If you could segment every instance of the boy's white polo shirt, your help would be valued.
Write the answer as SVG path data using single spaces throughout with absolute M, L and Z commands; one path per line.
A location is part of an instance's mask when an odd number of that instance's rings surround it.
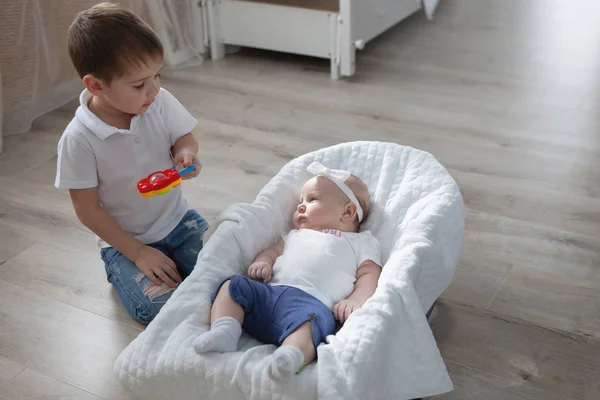
M 103 207 L 125 231 L 144 243 L 152 243 L 163 239 L 176 227 L 188 210 L 188 206 L 182 194 L 181 186 L 171 189 L 168 193 L 147 198 L 141 196 L 137 189 L 137 182 L 151 173 L 173 167 L 170 150 L 177 140 L 195 127 L 197 121 L 170 92 L 161 88 L 159 93 L 146 112 L 133 118 L 129 130 L 119 129 L 105 123 L 89 110 L 88 105 L 91 95 L 86 89 L 80 94 L 80 104 L 73 119 L 67 127 L 58 144 L 57 172 L 55 186 L 61 189 L 80 189 L 98 187 L 100 200 Z M 110 247 L 102 240 L 98 238 L 99 247 Z

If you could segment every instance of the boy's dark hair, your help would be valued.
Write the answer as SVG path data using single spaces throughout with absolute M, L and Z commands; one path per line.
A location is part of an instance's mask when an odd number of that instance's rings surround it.
M 129 66 L 143 64 L 148 56 L 163 56 L 163 48 L 159 39 L 151 27 L 135 14 L 122 6 L 112 3 L 100 3 L 78 14 L 68 30 L 68 51 L 72 62 L 80 77 L 90 74 L 109 83 L 114 78 L 123 75 Z

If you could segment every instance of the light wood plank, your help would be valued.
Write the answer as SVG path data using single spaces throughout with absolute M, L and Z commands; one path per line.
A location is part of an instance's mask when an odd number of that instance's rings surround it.
M 287 83 L 287 87 L 269 85 L 267 77 L 247 79 L 242 75 L 212 77 L 199 70 L 174 72 L 178 80 L 173 83 L 183 99 L 190 98 L 189 103 L 205 118 L 279 134 L 280 138 L 293 137 L 316 141 L 322 145 L 344 141 L 364 139 L 366 134 L 370 139 L 392 141 L 425 149 L 433 153 L 450 169 L 485 175 L 545 182 L 549 188 L 573 187 L 583 195 L 590 193 L 589 176 L 594 170 L 586 167 L 586 174 L 571 174 L 573 168 L 584 167 L 594 163 L 593 159 L 582 159 L 580 154 L 559 152 L 558 142 L 551 147 L 557 154 L 540 151 L 547 137 L 540 134 L 530 146 L 536 151 L 523 149 L 515 138 L 532 137 L 529 132 L 517 131 L 505 139 L 497 132 L 503 129 L 504 113 L 475 117 L 483 124 L 500 124 L 501 128 L 492 130 L 492 134 L 473 129 L 474 118 L 468 110 L 479 106 L 480 98 L 464 101 L 460 108 L 463 115 L 457 117 L 457 111 L 447 109 L 459 105 L 462 92 L 448 98 L 447 103 L 415 105 L 416 99 L 411 91 L 403 92 L 386 87 L 356 86 L 335 88 L 336 97 L 332 97 L 331 89 L 317 82 L 311 85 Z M 187 91 L 183 83 L 190 80 L 207 86 L 203 100 L 192 100 L 196 95 L 187 84 Z M 579 140 L 571 135 L 570 142 L 589 149 L 586 137 Z M 223 85 L 236 94 L 233 98 L 222 90 Z M 390 109 L 389 98 L 393 98 L 398 110 Z M 438 96 L 434 93 L 426 98 L 429 103 Z M 269 117 L 270 113 L 275 113 L 281 117 Z M 291 72 L 288 81 L 294 82 Z M 328 95 L 320 95 L 328 88 Z M 577 115 L 568 117 L 581 120 Z M 507 131 L 515 131 L 514 126 Z M 294 93 L 290 100 L 289 93 Z
M 538 314 L 533 320 L 555 326 L 552 320 L 563 320 L 560 326 L 564 329 L 578 325 L 587 326 L 587 331 L 598 331 L 600 327 L 594 312 L 599 307 L 600 291 L 577 292 L 577 288 L 597 288 L 600 281 L 600 240 L 596 237 L 583 235 L 538 225 L 521 220 L 502 217 L 497 215 L 473 210 L 467 210 L 467 228 L 461 260 L 455 278 L 443 297 L 482 308 L 487 308 L 498 293 L 498 301 L 508 301 L 502 312 L 514 313 L 506 308 L 511 306 L 508 299 L 504 299 L 505 289 L 499 290 L 503 283 L 511 284 L 516 277 L 509 271 L 530 271 L 529 278 L 536 281 L 538 274 L 543 281 L 543 276 L 555 276 L 555 283 L 564 289 L 573 288 L 575 298 L 580 300 L 569 305 L 554 295 L 553 289 L 543 290 L 549 294 L 539 297 L 528 292 L 539 286 L 535 282 L 529 287 L 521 287 L 514 292 L 516 303 L 512 305 L 517 316 L 524 317 L 523 312 L 530 313 L 532 317 Z M 545 308 L 541 308 L 533 299 L 545 298 Z M 519 312 L 518 307 L 528 305 Z M 524 299 L 530 295 L 530 301 Z M 499 303 L 493 302 L 495 308 Z M 543 283 L 538 289 L 544 288 Z
M 585 336 L 600 339 L 600 268 L 591 269 L 583 276 L 577 276 L 576 268 L 567 268 L 561 273 L 546 272 L 542 266 L 515 266 L 490 306 L 490 310 L 515 316 L 546 326 L 553 327 Z M 568 273 L 575 270 L 573 274 Z
M 0 388 L 10 381 L 24 370 L 25 370 L 26 366 L 22 364 L 13 361 L 7 358 L 0 356 Z
M 27 133 L 19 135 L 5 137 L 3 140 L 3 152 L 0 158 L 0 177 L 7 178 L 13 178 L 30 168 L 46 161 L 56 156 L 56 146 L 62 132 L 60 125 L 55 125 L 51 131 L 43 128 L 39 130 L 34 129 Z M 37 156 L 32 158 L 33 153 Z
M 112 287 L 107 281 L 104 265 L 94 239 L 89 235 L 81 235 L 75 230 L 69 231 L 65 230 L 61 236 L 44 239 L 8 262 L 0 269 L 0 280 L 12 283 L 20 287 L 32 290 L 36 293 L 111 319 L 116 320 L 140 329 L 140 325 L 135 322 L 124 310 Z
M 521 382 L 509 380 L 498 376 L 450 362 L 448 362 L 447 368 L 453 379 L 454 389 L 452 392 L 442 395 L 428 398 L 432 400 L 513 400 L 564 400 L 564 396 L 554 393 L 545 391 Z
M 105 399 L 69 384 L 40 373 L 31 368 L 27 368 L 21 373 L 6 384 L 0 387 L 0 399 L 5 400 L 65 400 L 69 399 L 86 400 L 105 400 Z
M 114 361 L 119 352 L 141 331 L 128 326 L 46 297 L 35 292 L 0 280 L 0 301 L 3 305 L 2 311 L 3 315 L 2 333 L 0 343 L 0 356 L 31 367 L 43 374 L 77 386 L 106 399 L 127 400 L 131 398 L 121 387 L 117 381 L 113 368 Z
M 453 381 L 458 382 L 459 390 L 447 398 L 507 398 L 555 398 L 545 397 L 541 393 L 556 394 L 557 398 L 579 399 L 590 400 L 600 398 L 600 382 L 597 378 L 600 374 L 600 341 L 585 338 L 572 333 L 538 327 L 525 321 L 452 303 L 442 302 L 431 322 L 432 328 L 441 351 L 446 360 L 459 366 L 450 369 Z M 484 386 L 481 390 L 490 390 L 490 397 L 484 396 L 479 387 Z M 496 384 L 504 383 L 509 387 L 508 392 Z M 527 397 L 536 392 L 535 388 L 539 389 L 538 397 Z M 485 370 L 485 375 L 477 372 Z M 494 390 L 486 387 L 491 384 Z
M 2 217 L 0 217 L 0 236 L 3 240 L 0 240 L 0 270 L 2 264 L 14 257 L 34 244 L 35 242 L 28 234 L 18 227 L 6 224 L 2 221 Z

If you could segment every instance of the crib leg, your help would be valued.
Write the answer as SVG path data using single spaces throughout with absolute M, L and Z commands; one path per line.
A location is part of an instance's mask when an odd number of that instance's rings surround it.
M 339 38 L 340 72 L 342 76 L 353 76 L 355 72 L 355 66 L 356 48 L 352 36 L 351 24 L 353 7 L 350 6 L 353 2 L 349 1 L 340 1 L 339 24 Z
M 338 14 L 334 13 L 329 13 L 330 27 L 330 49 L 329 54 L 331 62 L 331 80 L 338 80 L 340 77 L 339 50 L 339 31 Z
M 340 76 L 340 72 L 339 67 L 336 62 L 335 58 L 332 58 L 331 61 L 331 79 L 334 80 L 339 80 Z
M 224 58 L 225 54 L 225 46 L 222 39 L 221 35 L 220 26 L 219 9 L 219 5 L 218 1 L 214 0 L 208 0 L 207 3 L 208 20 L 210 33 L 210 40 L 211 58 L 214 60 L 218 60 Z

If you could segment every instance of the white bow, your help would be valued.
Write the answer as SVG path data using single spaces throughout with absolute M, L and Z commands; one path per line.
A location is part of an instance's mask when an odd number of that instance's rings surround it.
M 315 175 L 325 177 L 333 182 L 347 195 L 351 202 L 355 204 L 357 208 L 358 221 L 361 222 L 363 218 L 363 210 L 357 198 L 350 188 L 344 182 L 350 177 L 351 173 L 349 171 L 327 168 L 318 162 L 314 162 L 307 167 L 307 171 Z

